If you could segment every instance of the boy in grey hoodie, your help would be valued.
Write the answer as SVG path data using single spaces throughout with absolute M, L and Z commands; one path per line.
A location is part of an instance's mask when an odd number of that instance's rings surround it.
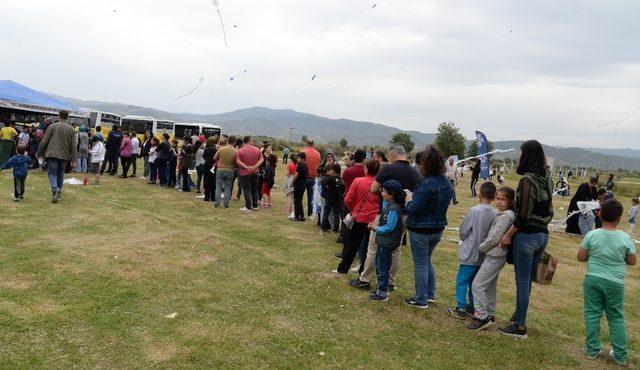
M 500 244 L 501 239 L 514 222 L 515 218 L 515 191 L 507 187 L 502 187 L 497 191 L 495 201 L 498 212 L 496 217 L 487 236 L 480 245 L 479 250 L 484 256 L 484 260 L 472 284 L 472 290 L 475 301 L 475 317 L 473 322 L 466 327 L 474 331 L 482 330 L 492 325 L 495 320 L 494 318 L 496 305 L 497 283 L 499 275 L 506 262 L 508 248 L 503 248 Z
M 459 231 L 462 242 L 459 249 L 459 267 L 456 279 L 456 290 L 455 294 L 456 304 L 455 308 L 447 308 L 447 313 L 452 316 L 458 319 L 462 319 L 473 318 L 475 311 L 472 289 L 472 283 L 483 261 L 479 248 L 486 237 L 496 216 L 497 212 L 491 205 L 496 193 L 496 188 L 494 184 L 490 182 L 485 182 L 480 189 L 479 205 L 474 207 L 469 210 L 462 223 Z

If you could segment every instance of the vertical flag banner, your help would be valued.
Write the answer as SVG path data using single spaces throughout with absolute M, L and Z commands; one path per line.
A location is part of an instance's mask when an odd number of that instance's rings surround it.
M 476 135 L 478 154 L 480 161 L 481 169 L 480 174 L 480 178 L 485 179 L 489 179 L 489 160 L 487 155 L 488 151 L 488 142 L 485 134 L 479 131 L 474 132 Z

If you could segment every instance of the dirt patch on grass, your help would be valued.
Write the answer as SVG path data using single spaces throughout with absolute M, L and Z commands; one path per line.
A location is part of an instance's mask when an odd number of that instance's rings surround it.
M 35 303 L 33 307 L 34 312 L 40 315 L 46 315 L 54 313 L 61 311 L 65 307 L 61 305 L 50 299 L 44 298 Z
M 192 269 L 202 268 L 203 267 L 217 261 L 218 259 L 217 257 L 205 254 L 205 255 L 184 261 L 183 264 L 184 267 Z
M 141 337 L 141 341 L 142 349 L 147 359 L 148 360 L 156 364 L 168 361 L 175 357 L 178 354 L 179 350 L 175 344 L 171 343 L 162 342 L 157 340 L 147 333 L 143 333 Z
M 18 274 L 16 275 L 10 275 L 12 276 L 2 278 L 2 281 L 0 281 L 0 286 L 10 289 L 21 290 L 25 290 L 33 286 L 35 282 L 26 275 Z

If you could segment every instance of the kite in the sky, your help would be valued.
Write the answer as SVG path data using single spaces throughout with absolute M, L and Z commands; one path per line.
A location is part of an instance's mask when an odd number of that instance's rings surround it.
M 230 76 L 230 81 L 234 81 L 235 79 L 241 75 L 246 74 L 247 72 L 247 70 L 244 70 L 244 71 L 237 74 L 231 77 Z
M 608 122 L 601 124 L 597 126 L 598 128 L 605 127 L 611 125 L 613 125 L 627 120 L 631 117 L 629 116 L 628 116 L 625 118 L 620 120 Z
M 228 46 L 226 34 L 226 32 L 223 19 L 219 7 L 219 1 L 217 0 L 212 0 L 212 4 L 216 9 L 219 16 L 220 21 L 222 30 L 223 38 L 224 38 L 225 46 L 229 47 Z
M 200 86 L 200 85 L 204 80 L 204 78 L 202 77 L 200 78 L 199 79 L 197 85 L 191 90 L 188 92 L 184 94 L 174 98 L 174 100 L 177 100 L 187 96 L 195 92 Z
M 342 86 L 346 85 L 349 81 L 350 80 L 346 80 L 341 83 L 334 86 L 327 91 L 332 91 Z
M 311 81 L 315 80 L 315 79 L 317 75 L 314 74 L 311 79 Z
M 377 7 L 377 4 L 375 4 L 371 7 L 373 8 Z

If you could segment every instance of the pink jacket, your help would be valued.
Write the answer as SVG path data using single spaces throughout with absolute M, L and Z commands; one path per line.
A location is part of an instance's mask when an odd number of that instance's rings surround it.
M 124 137 L 121 144 L 120 149 L 120 156 L 125 157 L 131 157 L 132 155 L 132 143 L 130 138 L 126 137 Z

